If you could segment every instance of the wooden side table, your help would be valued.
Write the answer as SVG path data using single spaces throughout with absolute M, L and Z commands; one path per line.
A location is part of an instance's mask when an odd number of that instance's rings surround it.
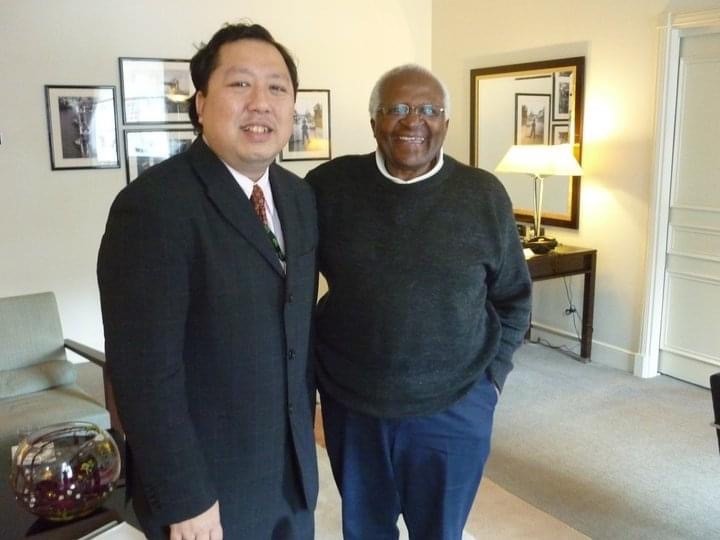
M 581 344 L 581 358 L 589 360 L 591 356 L 593 325 L 593 317 L 597 251 L 593 249 L 563 245 L 561 244 L 549 253 L 531 256 L 527 261 L 532 281 L 539 281 L 577 275 L 584 275 L 584 287 L 582 313 Z

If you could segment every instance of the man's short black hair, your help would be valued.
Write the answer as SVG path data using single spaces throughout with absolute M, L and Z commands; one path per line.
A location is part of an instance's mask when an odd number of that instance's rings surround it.
M 239 24 L 227 24 L 214 34 L 207 44 L 202 44 L 190 62 L 191 77 L 196 90 L 194 94 L 189 98 L 189 115 L 192 123 L 198 133 L 202 133 L 202 126 L 199 121 L 195 101 L 197 91 L 207 92 L 208 82 L 212 73 L 217 66 L 219 52 L 222 45 L 245 39 L 251 39 L 265 42 L 276 48 L 281 55 L 289 71 L 293 87 L 293 95 L 297 95 L 298 83 L 298 77 L 296 64 L 288 50 L 281 44 L 276 41 L 268 30 L 261 25 L 253 24 L 237 23 Z

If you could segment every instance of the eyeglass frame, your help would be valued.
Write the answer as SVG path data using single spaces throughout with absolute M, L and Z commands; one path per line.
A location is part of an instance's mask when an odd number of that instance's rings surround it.
M 426 103 L 414 106 L 406 103 L 398 103 L 385 107 L 377 107 L 376 112 L 384 115 L 402 119 L 406 118 L 412 114 L 417 114 L 420 118 L 433 120 L 442 117 L 446 111 L 445 107 L 438 107 L 430 103 Z M 407 112 L 404 114 L 397 112 L 390 112 L 390 109 L 401 107 L 407 107 Z M 436 110 L 438 114 L 425 114 L 421 109 L 430 107 L 434 113 Z

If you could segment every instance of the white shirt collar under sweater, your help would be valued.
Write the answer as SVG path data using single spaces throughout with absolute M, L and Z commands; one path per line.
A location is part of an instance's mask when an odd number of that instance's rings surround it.
M 387 171 L 384 159 L 379 149 L 376 149 L 376 160 L 377 166 L 381 174 L 393 182 L 399 184 L 404 185 L 416 183 L 426 179 L 436 174 L 443 166 L 443 149 L 441 148 L 437 162 L 433 168 L 424 174 L 420 176 L 407 181 L 393 176 Z

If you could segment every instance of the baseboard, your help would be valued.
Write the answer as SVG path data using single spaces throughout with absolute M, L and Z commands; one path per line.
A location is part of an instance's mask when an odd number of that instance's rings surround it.
M 594 339 L 592 343 L 591 362 L 610 367 L 631 373 L 634 371 L 636 353 Z M 533 339 L 540 338 L 554 346 L 563 346 L 579 354 L 580 348 L 580 344 L 576 336 L 571 333 L 561 329 L 533 322 L 531 335 Z

